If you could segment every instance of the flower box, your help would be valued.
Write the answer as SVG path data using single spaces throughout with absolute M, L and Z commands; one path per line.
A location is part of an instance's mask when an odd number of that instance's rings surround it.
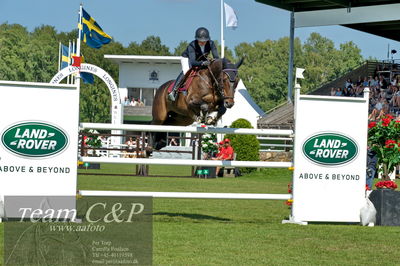
M 400 226 L 400 191 L 395 191 L 391 189 L 379 189 L 372 191 L 369 197 L 371 201 L 374 205 L 377 211 L 376 220 L 376 225 L 391 226 Z

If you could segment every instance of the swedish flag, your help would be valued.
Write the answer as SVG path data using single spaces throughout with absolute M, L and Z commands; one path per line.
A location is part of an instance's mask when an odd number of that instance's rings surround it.
M 82 23 L 79 23 L 78 26 L 79 29 L 82 30 L 81 39 L 89 46 L 93 48 L 99 48 L 103 46 L 101 45 L 108 44 L 111 40 L 112 38 L 107 34 L 103 31 L 103 30 L 91 16 L 82 8 Z
M 69 63 L 70 63 L 69 52 L 69 47 L 65 46 L 66 45 L 61 44 L 61 64 L 60 68 L 63 69 L 67 67 L 68 67 Z

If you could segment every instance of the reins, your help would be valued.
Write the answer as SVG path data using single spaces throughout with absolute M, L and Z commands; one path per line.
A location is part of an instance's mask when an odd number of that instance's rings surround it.
M 210 66 L 207 66 L 208 69 L 213 79 L 215 84 L 216 84 L 217 91 L 223 99 L 232 99 L 235 97 L 231 96 L 225 96 L 223 86 L 223 79 L 222 75 L 225 74 L 227 74 L 230 80 L 230 77 L 228 73 L 225 72 L 227 71 L 222 70 L 221 73 L 221 77 L 219 82 L 211 70 Z M 222 82 L 222 86 L 221 84 Z

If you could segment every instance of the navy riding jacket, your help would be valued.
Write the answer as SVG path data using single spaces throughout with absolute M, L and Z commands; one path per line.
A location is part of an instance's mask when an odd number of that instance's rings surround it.
M 213 41 L 211 40 L 207 41 L 206 45 L 205 46 L 204 53 L 202 52 L 197 40 L 193 40 L 188 46 L 181 56 L 188 58 L 189 58 L 189 65 L 190 67 L 195 66 L 201 66 L 202 62 L 207 60 L 207 57 L 210 52 L 210 50 L 212 54 L 214 59 L 218 59 L 219 57 L 217 49 Z

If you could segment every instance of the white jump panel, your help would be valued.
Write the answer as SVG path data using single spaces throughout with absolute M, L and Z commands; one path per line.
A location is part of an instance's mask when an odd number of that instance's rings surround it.
M 360 209 L 365 201 L 366 165 L 368 102 L 368 89 L 367 87 L 363 98 L 317 96 L 299 95 L 299 91 L 296 92 L 296 125 L 295 130 L 296 134 L 294 151 L 293 202 L 292 218 L 296 221 L 358 222 L 360 218 Z
M 0 81 L 0 111 L 2 115 L 0 121 L 0 133 L 1 137 L 0 154 L 0 195 L 27 196 L 37 196 L 51 195 L 72 196 L 76 194 L 77 161 L 79 110 L 79 94 L 75 85 Z

